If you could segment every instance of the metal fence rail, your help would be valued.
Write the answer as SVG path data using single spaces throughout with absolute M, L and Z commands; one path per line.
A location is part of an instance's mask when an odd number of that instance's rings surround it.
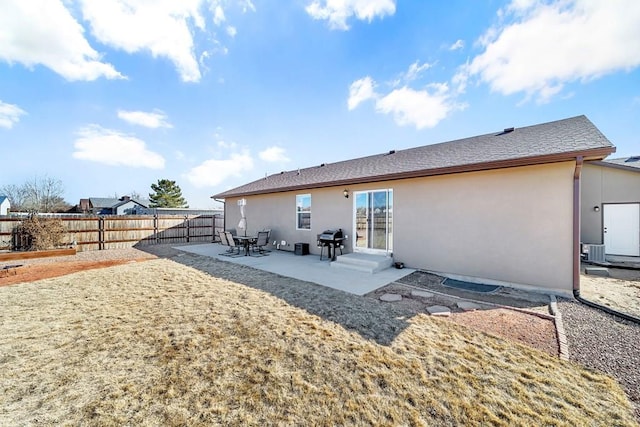
M 63 223 L 66 231 L 63 241 L 65 245 L 76 245 L 78 251 L 126 248 L 136 245 L 148 245 L 170 243 L 207 242 L 214 242 L 218 240 L 218 231 L 224 228 L 224 219 L 222 215 L 113 215 L 111 216 L 58 216 Z M 28 239 L 18 231 L 18 227 L 24 218 L 7 216 L 0 218 L 0 250 L 27 250 Z

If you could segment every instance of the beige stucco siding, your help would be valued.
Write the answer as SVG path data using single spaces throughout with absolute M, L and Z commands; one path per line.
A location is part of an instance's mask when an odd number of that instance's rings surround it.
M 343 193 L 344 187 L 339 188 L 317 189 L 305 191 L 279 193 L 246 197 L 247 202 L 245 209 L 248 225 L 248 231 L 252 233 L 265 228 L 269 228 L 273 231 L 271 241 L 276 240 L 279 244 L 283 239 L 286 243 L 282 250 L 294 251 L 294 243 L 308 243 L 312 254 L 319 254 L 319 250 L 316 245 L 317 234 L 327 229 L 342 228 L 347 235 L 351 237 L 352 217 L 352 198 L 344 198 Z M 296 230 L 296 195 L 311 194 L 312 198 L 311 213 L 311 230 Z M 226 200 L 225 220 L 227 229 L 237 229 L 237 225 L 240 219 L 240 209 L 237 205 L 237 198 Z
M 572 285 L 572 181 L 574 162 L 526 167 L 434 177 L 397 183 L 394 188 L 395 206 L 395 258 L 408 265 L 441 272 L 554 289 L 570 294 Z
M 574 162 L 514 168 L 347 186 L 351 196 L 347 200 L 342 194 L 345 186 L 247 197 L 246 210 L 249 232 L 271 227 L 274 240 L 288 242 L 283 249 L 293 251 L 295 242 L 309 243 L 311 252 L 317 255 L 316 235 L 328 228 L 342 228 L 349 237 L 346 250 L 351 253 L 353 242 L 353 191 L 393 188 L 394 198 L 393 248 L 395 260 L 404 262 L 408 267 L 550 289 L 571 294 L 572 284 L 572 211 Z M 312 194 L 312 230 L 295 230 L 295 195 L 305 193 Z M 236 198 L 226 200 L 225 218 L 227 228 L 237 228 L 240 212 Z
M 585 164 L 582 171 L 581 188 L 581 241 L 584 243 L 603 244 L 602 226 L 603 204 L 610 203 L 621 203 L 640 202 L 640 171 L 637 172 L 590 164 Z M 595 205 L 599 207 L 599 211 L 594 210 Z

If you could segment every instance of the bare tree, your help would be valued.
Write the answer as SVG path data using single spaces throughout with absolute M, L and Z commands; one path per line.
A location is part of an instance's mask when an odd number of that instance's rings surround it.
M 41 177 L 36 177 L 26 182 L 21 186 L 9 185 L 2 188 L 9 199 L 13 211 L 21 210 L 24 211 L 47 212 L 63 211 L 71 207 L 63 198 L 64 188 L 61 180 L 51 178 L 47 176 Z
M 142 194 L 134 190 L 130 194 L 131 199 L 138 201 L 143 199 L 143 198 Z
M 13 184 L 9 184 L 4 186 L 0 188 L 0 194 L 4 195 L 8 198 L 12 211 L 18 211 L 23 210 L 23 206 L 26 200 L 26 196 L 24 186 L 17 186 Z

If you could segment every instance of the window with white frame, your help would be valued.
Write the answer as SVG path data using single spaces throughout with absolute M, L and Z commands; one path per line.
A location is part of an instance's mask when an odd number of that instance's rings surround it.
M 296 229 L 311 230 L 311 194 L 304 194 L 302 195 L 296 195 Z

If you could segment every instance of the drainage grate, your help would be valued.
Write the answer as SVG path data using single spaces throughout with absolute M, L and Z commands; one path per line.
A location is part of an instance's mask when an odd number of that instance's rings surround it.
M 480 284 L 462 281 L 446 278 L 442 285 L 445 286 L 462 290 L 474 292 L 487 293 L 495 292 L 496 290 L 500 289 L 500 286 L 494 285 L 490 285 Z

